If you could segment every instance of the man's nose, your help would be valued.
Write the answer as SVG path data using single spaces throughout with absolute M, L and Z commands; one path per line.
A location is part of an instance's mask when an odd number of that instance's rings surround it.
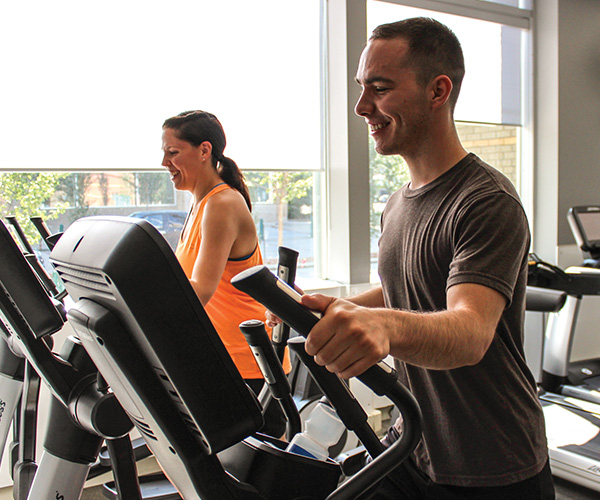
M 360 96 L 355 106 L 354 111 L 356 115 L 364 117 L 368 116 L 372 108 L 372 105 L 368 97 L 364 91 L 362 91 Z

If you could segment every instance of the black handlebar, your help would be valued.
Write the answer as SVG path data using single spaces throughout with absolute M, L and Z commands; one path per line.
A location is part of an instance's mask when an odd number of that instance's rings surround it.
M 377 394 L 389 397 L 403 415 L 404 429 L 401 438 L 358 473 L 331 494 L 327 500 L 338 500 L 355 498 L 371 487 L 408 457 L 421 438 L 421 413 L 420 408 L 413 395 L 399 382 L 397 372 L 383 362 L 379 362 L 357 377 Z M 255 266 L 235 276 L 231 281 L 233 286 L 246 293 L 269 309 L 304 337 L 308 336 L 310 331 L 319 320 L 319 315 L 302 305 L 299 301 L 300 296 L 296 291 L 280 280 L 265 266 Z M 345 385 L 340 379 L 338 384 Z
M 292 249 L 281 246 L 278 249 L 279 259 L 277 271 L 278 277 L 287 284 L 293 287 L 296 277 L 298 252 Z M 285 348 L 290 335 L 290 327 L 285 323 L 281 323 L 272 330 L 272 342 L 280 362 L 284 362 Z
M 248 320 L 238 325 L 252 351 L 271 394 L 279 403 L 287 419 L 286 436 L 288 440 L 301 431 L 302 426 L 300 417 L 291 393 L 291 388 L 282 366 L 264 326 L 264 322 L 257 320 Z

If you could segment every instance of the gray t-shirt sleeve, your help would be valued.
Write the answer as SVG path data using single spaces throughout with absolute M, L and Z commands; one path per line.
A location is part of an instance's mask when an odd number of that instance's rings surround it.
M 504 295 L 510 305 L 516 281 L 522 266 L 522 257 L 529 248 L 529 237 L 523 238 L 524 234 L 529 234 L 527 219 L 520 203 L 508 193 L 489 193 L 479 199 L 474 200 L 460 212 L 455 229 L 454 242 L 455 249 L 451 263 L 446 290 L 454 285 L 464 283 L 475 283 L 490 287 Z

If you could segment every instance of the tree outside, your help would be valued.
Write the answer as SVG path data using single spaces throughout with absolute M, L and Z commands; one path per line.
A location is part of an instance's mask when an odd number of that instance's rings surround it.
M 245 173 L 246 180 L 249 188 L 255 199 L 272 202 L 276 207 L 278 234 L 278 246 L 283 245 L 283 232 L 284 222 L 288 217 L 288 212 L 290 205 L 296 200 L 300 200 L 307 197 L 311 192 L 313 183 L 312 172 L 281 171 L 279 172 L 251 172 Z M 302 214 L 302 207 L 295 207 L 299 213 L 293 213 L 298 219 Z M 260 220 L 257 225 L 260 231 Z
M 408 168 L 403 158 L 397 155 L 389 156 L 383 156 L 378 154 L 375 150 L 374 140 L 370 137 L 369 144 L 370 172 L 370 197 L 371 207 L 370 228 L 371 238 L 373 239 L 378 237 L 380 233 L 380 220 L 383 209 L 390 195 L 396 191 L 409 181 L 409 177 Z
M 129 184 L 134 192 L 134 205 L 141 207 L 143 206 L 147 208 L 151 206 L 163 204 L 174 204 L 174 194 L 172 182 L 170 181 L 169 176 L 163 173 L 158 174 L 155 172 L 139 172 L 135 173 L 122 175 L 124 183 Z
M 68 219 L 69 223 L 73 222 L 78 219 L 85 216 L 92 215 L 88 198 L 88 191 L 94 180 L 92 173 L 70 173 L 62 176 L 59 181 L 52 195 L 49 206 L 53 208 L 57 205 L 63 204 L 68 209 Z M 107 187 L 105 178 L 99 184 L 100 191 L 106 196 Z
M 40 173 L 0 173 L 0 216 L 4 217 L 14 215 L 24 231 L 30 243 L 36 243 L 41 240 L 40 234 L 30 222 L 29 217 L 40 216 L 46 220 L 55 218 L 64 213 L 69 205 L 66 201 L 55 203 L 52 210 L 46 210 L 45 208 L 59 185 L 69 174 L 59 173 Z

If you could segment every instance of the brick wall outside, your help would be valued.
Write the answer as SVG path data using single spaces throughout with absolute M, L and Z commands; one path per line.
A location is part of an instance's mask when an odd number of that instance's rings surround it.
M 490 125 L 461 123 L 457 122 L 456 125 L 459 136 L 465 149 L 476 154 L 485 161 L 505 174 L 513 183 L 518 189 L 519 185 L 518 138 L 519 128 L 514 126 Z

